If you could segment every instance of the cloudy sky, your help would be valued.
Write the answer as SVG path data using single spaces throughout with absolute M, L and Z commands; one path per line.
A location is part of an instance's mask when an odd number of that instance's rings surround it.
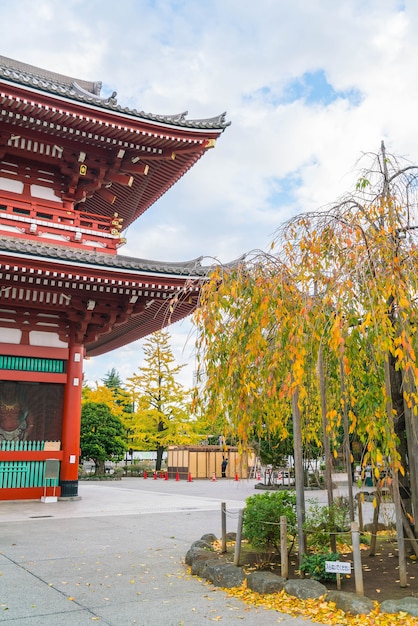
M 328 204 L 352 186 L 359 157 L 365 152 L 376 152 L 383 138 L 389 151 L 418 163 L 418 2 L 412 0 L 208 0 L 18 0 L 0 3 L 0 54 L 81 79 L 103 81 L 103 95 L 116 90 L 120 105 L 158 114 L 174 114 L 187 110 L 189 119 L 212 117 L 226 110 L 230 124 L 213 149 L 186 176 L 126 232 L 128 242 L 120 253 L 163 261 L 188 260 L 203 255 L 226 263 L 253 249 L 267 249 L 275 230 L 290 216 Z M 141 342 L 86 362 L 85 375 L 89 382 L 99 381 L 115 366 L 124 380 L 142 364 Z M 194 363 L 189 321 L 171 327 L 173 350 L 179 363 L 188 363 L 183 373 L 183 384 L 191 386 Z

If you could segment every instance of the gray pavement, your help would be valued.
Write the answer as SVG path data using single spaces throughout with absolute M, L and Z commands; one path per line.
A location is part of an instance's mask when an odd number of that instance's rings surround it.
M 201 626 L 218 621 L 227 624 L 307 626 L 313 622 L 264 609 L 250 608 L 240 601 L 229 597 L 222 591 L 189 575 L 183 563 L 185 554 L 191 543 L 207 532 L 221 535 L 221 503 L 225 501 L 227 510 L 227 531 L 235 531 L 239 509 L 243 507 L 248 496 L 258 492 L 254 488 L 256 481 L 209 480 L 183 481 L 125 478 L 121 481 L 81 482 L 79 488 L 80 500 L 45 503 L 38 501 L 14 502 L 0 502 L 0 622 L 14 626 L 83 626 L 94 622 L 114 626 L 133 624 L 141 626 Z M 325 492 L 314 492 L 306 496 L 326 500 Z

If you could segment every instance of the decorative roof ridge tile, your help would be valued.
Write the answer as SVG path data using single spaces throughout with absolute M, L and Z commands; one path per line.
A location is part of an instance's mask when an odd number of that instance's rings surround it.
M 29 82 L 40 81 L 46 89 L 50 83 L 57 83 L 68 88 L 75 82 L 84 90 L 90 94 L 100 96 L 102 85 L 101 81 L 88 81 L 71 77 L 44 69 L 0 55 L 0 71 L 1 75 L 11 75 L 11 80 Z
M 117 104 L 115 90 L 110 97 L 101 97 L 102 82 L 98 81 L 92 82 L 73 78 L 46 70 L 2 56 L 0 56 L 0 78 L 15 83 L 26 86 L 71 100 L 89 104 L 118 113 L 124 114 L 149 121 L 153 121 L 179 127 L 194 129 L 223 130 L 232 123 L 226 121 L 226 112 L 214 117 L 190 120 L 186 119 L 187 112 L 171 115 L 160 115 L 123 107 Z
M 82 265 L 97 265 L 109 269 L 115 269 L 151 272 L 156 272 L 160 274 L 174 274 L 186 276 L 206 276 L 213 266 L 201 266 L 202 256 L 189 261 L 179 262 L 171 262 L 143 259 L 120 255 L 113 255 L 92 251 L 86 251 L 75 248 L 42 242 L 42 243 L 10 237 L 0 237 L 0 253 L 11 252 L 33 257 L 54 259 L 58 261 L 74 261 Z

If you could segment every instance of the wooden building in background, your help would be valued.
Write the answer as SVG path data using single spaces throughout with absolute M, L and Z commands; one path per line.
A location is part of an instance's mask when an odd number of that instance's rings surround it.
M 225 458 L 228 462 L 226 469 L 226 478 L 236 479 L 234 478 L 245 479 L 250 477 L 251 470 L 255 463 L 255 455 L 251 452 L 240 454 L 237 447 L 230 447 L 226 450 L 222 450 L 220 446 L 202 445 L 197 446 L 169 446 L 167 457 L 167 468 L 169 478 L 173 478 L 186 479 L 190 478 L 195 479 L 203 478 L 216 479 L 221 478 L 222 474 L 222 463 Z

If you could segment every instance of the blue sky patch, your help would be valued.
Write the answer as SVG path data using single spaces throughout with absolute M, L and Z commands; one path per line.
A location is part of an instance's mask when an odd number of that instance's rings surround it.
M 349 101 L 351 105 L 358 106 L 362 100 L 362 96 L 360 91 L 356 89 L 352 89 L 341 91 L 335 90 L 331 84 L 329 83 L 323 70 L 319 70 L 315 72 L 306 72 L 301 76 L 289 82 L 284 91 L 282 99 L 282 103 L 288 103 L 300 100 L 304 100 L 308 105 L 318 104 L 326 106 L 339 99 L 345 99 Z
M 276 178 L 271 181 L 271 191 L 269 195 L 269 202 L 274 206 L 280 207 L 281 206 L 291 204 L 294 200 L 296 190 L 300 187 L 302 180 L 300 174 L 296 173 L 292 173 L 285 177 L 281 178 Z
M 328 82 L 324 70 L 319 70 L 314 72 L 306 72 L 301 76 L 289 81 L 280 95 L 273 89 L 268 86 L 264 86 L 251 94 L 247 95 L 244 99 L 248 101 L 259 99 L 270 103 L 274 106 L 282 104 L 288 104 L 302 100 L 309 105 L 320 104 L 318 105 L 326 106 L 339 99 L 348 100 L 351 106 L 357 106 L 361 103 L 363 96 L 359 90 L 354 88 L 346 90 L 335 90 L 333 86 Z

